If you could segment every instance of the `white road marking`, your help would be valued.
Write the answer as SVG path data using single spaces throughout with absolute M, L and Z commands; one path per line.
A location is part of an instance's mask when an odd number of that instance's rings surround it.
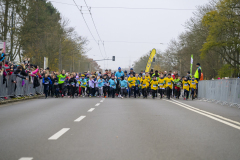
M 103 100 L 99 101 L 101 102 L 105 101 Z
M 33 160 L 33 157 L 23 157 L 18 160 Z
M 99 106 L 101 104 L 99 103 L 98 103 L 94 106 Z
M 69 130 L 71 128 L 64 128 L 62 129 L 58 132 L 56 133 L 47 140 L 56 140 Z
M 92 112 L 95 108 L 92 108 L 88 110 L 88 112 Z
M 196 110 L 210 115 L 214 116 L 218 118 L 220 118 L 226 121 L 237 124 L 238 125 L 240 125 L 240 122 L 235 121 L 221 116 L 219 115 L 214 114 L 200 109 L 196 108 L 186 104 L 172 99 L 174 101 L 177 103 L 184 105 L 188 107 Z
M 81 116 L 75 120 L 73 121 L 75 122 L 79 122 L 85 118 L 87 116 Z
M 191 109 L 194 108 L 194 107 L 191 108 L 184 105 L 183 105 L 179 103 L 173 102 L 175 101 L 165 100 L 171 103 L 177 104 L 178 105 L 182 107 L 192 111 L 200 114 L 210 118 L 217 121 L 230 126 L 239 130 L 240 130 L 240 127 L 231 123 L 225 121 L 210 115 L 204 113 L 196 110 L 195 109 Z

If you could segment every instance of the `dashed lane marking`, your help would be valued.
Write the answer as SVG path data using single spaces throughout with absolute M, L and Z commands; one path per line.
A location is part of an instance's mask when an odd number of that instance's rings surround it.
M 88 110 L 88 112 L 92 112 L 95 108 L 92 108 Z
M 101 104 L 99 103 L 98 103 L 94 106 L 99 106 Z
M 56 133 L 47 140 L 56 140 L 69 130 L 71 128 L 64 128 L 62 129 L 58 132 Z
M 73 121 L 75 122 L 79 122 L 85 118 L 87 116 L 81 116 L 75 120 Z
M 33 157 L 23 157 L 18 160 L 33 160 Z

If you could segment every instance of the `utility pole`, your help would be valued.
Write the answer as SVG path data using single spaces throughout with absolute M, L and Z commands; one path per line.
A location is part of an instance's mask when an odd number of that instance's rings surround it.
M 59 52 L 59 69 L 61 73 L 62 68 L 62 64 L 61 57 L 62 59 L 61 54 L 61 37 L 60 39 Z
M 14 5 L 12 11 L 12 17 L 11 15 L 12 20 L 11 24 L 12 22 L 11 27 L 11 44 L 10 53 L 9 60 L 12 61 L 13 61 L 12 57 L 13 59 L 13 15 Z

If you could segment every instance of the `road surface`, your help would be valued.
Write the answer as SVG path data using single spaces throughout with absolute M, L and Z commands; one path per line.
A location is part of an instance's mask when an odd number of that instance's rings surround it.
M 193 101 L 158 99 L 129 99 L 109 98 L 105 99 L 99 98 L 82 98 L 70 99 L 66 98 L 60 99 L 51 98 L 49 99 L 40 99 L 9 104 L 0 106 L 0 160 L 90 160 L 162 160 L 169 159 L 173 160 L 204 159 L 219 160 L 223 159 L 232 160 L 240 160 L 240 110 L 238 109 L 207 102 L 197 100 Z

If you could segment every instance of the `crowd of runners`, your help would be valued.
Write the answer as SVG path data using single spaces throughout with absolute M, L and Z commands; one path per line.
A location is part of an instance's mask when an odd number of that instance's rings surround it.
M 48 71 L 44 71 L 44 74 L 42 82 L 44 86 L 44 93 L 46 98 L 49 96 L 58 98 L 59 97 L 66 97 L 70 98 L 79 97 L 102 97 L 106 98 L 109 97 L 116 98 L 114 97 L 125 98 L 138 98 L 142 97 L 144 99 L 149 97 L 154 99 L 159 96 L 160 99 L 164 97 L 169 98 L 178 98 L 182 96 L 185 100 L 189 99 L 190 95 L 193 100 L 197 96 L 197 92 L 198 82 L 200 78 L 201 74 L 201 68 L 199 62 L 197 65 L 197 70 L 193 77 L 190 73 L 191 72 L 187 72 L 185 76 L 180 76 L 177 71 L 173 72 L 169 71 L 170 72 L 165 71 L 163 72 L 157 71 L 153 72 L 153 68 L 149 73 L 142 70 L 139 74 L 135 73 L 131 67 L 129 74 L 127 71 L 122 71 L 120 66 L 117 72 L 113 72 L 113 74 L 111 70 L 106 69 L 105 73 L 97 72 L 92 73 L 88 72 L 80 73 L 71 72 L 73 73 L 66 72 L 62 69 L 61 73 L 55 72 L 51 72 L 51 75 Z

